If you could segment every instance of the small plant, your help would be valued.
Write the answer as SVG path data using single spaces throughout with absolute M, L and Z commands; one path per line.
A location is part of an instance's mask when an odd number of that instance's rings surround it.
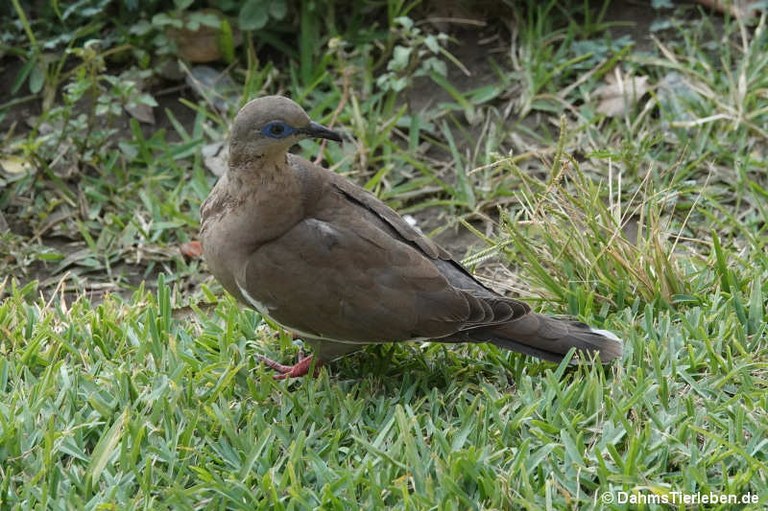
M 78 166 L 82 163 L 96 165 L 105 158 L 112 143 L 111 138 L 117 132 L 113 122 L 126 110 L 135 111 L 142 106 L 150 108 L 158 105 L 153 97 L 137 88 L 140 81 L 149 77 L 150 73 L 129 70 L 119 75 L 106 74 L 105 54 L 100 50 L 100 40 L 90 40 L 82 47 L 69 50 L 69 54 L 81 61 L 69 74 L 70 80 L 63 87 L 61 104 L 50 109 L 38 120 L 37 129 L 29 133 L 28 139 L 31 143 L 27 144 L 27 149 L 34 149 L 26 155 L 41 168 L 48 168 L 50 163 L 67 161 L 72 165 Z M 77 150 L 62 154 L 62 149 L 72 147 Z
M 16 77 L 12 89 L 13 94 L 19 92 L 25 83 L 32 94 L 44 93 L 44 106 L 48 107 L 52 104 L 67 60 L 61 56 L 89 37 L 93 38 L 97 34 L 107 25 L 110 18 L 107 13 L 111 0 L 80 0 L 69 4 L 62 10 L 58 2 L 51 2 L 49 15 L 33 20 L 29 19 L 19 0 L 12 0 L 15 18 L 2 20 L 4 25 L 13 28 L 2 36 L 3 45 L 8 44 L 10 49 L 25 62 Z
M 397 42 L 392 49 L 392 54 L 386 65 L 386 71 L 377 78 L 376 83 L 384 91 L 400 92 L 411 84 L 413 79 L 422 76 L 429 76 L 434 73 L 443 77 L 447 76 L 447 65 L 444 59 L 450 60 L 458 66 L 463 67 L 454 56 L 450 54 L 446 48 L 449 38 L 448 34 L 425 34 L 421 29 L 417 27 L 412 19 L 406 16 L 402 16 L 394 19 L 394 24 L 392 31 Z
M 265 27 L 270 19 L 279 21 L 285 19 L 288 12 L 288 0 L 247 0 L 242 3 L 238 15 L 239 26 L 241 30 L 252 31 L 259 30 Z
M 132 32 L 138 36 L 144 37 L 155 32 L 156 34 L 152 41 L 157 54 L 163 56 L 177 56 L 189 62 L 198 63 L 221 61 L 231 63 L 235 57 L 235 43 L 232 28 L 226 16 L 217 11 L 212 10 L 188 11 L 178 9 L 173 11 L 160 13 L 153 16 L 151 23 L 144 22 L 133 27 Z

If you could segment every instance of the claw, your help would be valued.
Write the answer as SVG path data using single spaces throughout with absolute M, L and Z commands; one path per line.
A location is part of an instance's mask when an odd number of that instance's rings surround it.
M 266 365 L 280 374 L 274 375 L 274 379 L 279 380 L 304 376 L 308 374 L 312 365 L 313 360 L 313 356 L 305 356 L 299 351 L 298 362 L 291 366 L 281 364 L 262 355 L 257 357 Z M 316 377 L 322 364 L 321 360 L 315 363 L 315 369 L 312 376 Z

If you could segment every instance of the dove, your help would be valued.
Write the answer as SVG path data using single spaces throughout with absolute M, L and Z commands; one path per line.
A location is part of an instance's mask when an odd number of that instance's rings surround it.
M 418 341 L 485 343 L 554 362 L 561 361 L 571 348 L 606 363 L 622 356 L 622 342 L 615 334 L 572 320 L 535 313 L 526 303 L 498 294 L 480 282 L 444 249 L 416 229 L 374 195 L 340 175 L 288 151 L 301 140 L 311 138 L 342 142 L 342 135 L 311 120 L 303 108 L 285 96 L 266 96 L 249 101 L 237 114 L 230 135 L 228 168 L 201 206 L 201 239 L 205 264 L 224 289 L 241 302 L 301 337 L 314 352 L 289 366 L 261 357 L 280 379 L 304 376 L 312 369 L 372 344 Z

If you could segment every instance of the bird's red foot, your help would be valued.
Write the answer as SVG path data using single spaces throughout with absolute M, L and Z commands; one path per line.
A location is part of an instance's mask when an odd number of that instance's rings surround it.
M 264 356 L 260 355 L 259 359 L 269 367 L 280 374 L 274 375 L 274 379 L 279 380 L 304 376 L 308 374 L 312 365 L 313 360 L 313 356 L 305 356 L 300 351 L 297 363 L 291 366 L 287 365 L 283 365 Z M 323 364 L 320 360 L 315 363 L 315 369 L 313 375 L 313 377 L 317 376 L 319 369 Z

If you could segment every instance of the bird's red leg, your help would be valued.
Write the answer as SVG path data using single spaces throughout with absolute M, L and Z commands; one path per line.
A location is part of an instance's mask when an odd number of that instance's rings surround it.
M 260 355 L 259 358 L 262 362 L 272 369 L 278 372 L 280 374 L 275 375 L 274 379 L 279 380 L 304 376 L 308 374 L 312 365 L 313 360 L 313 356 L 305 356 L 300 351 L 297 363 L 291 366 L 281 364 L 264 356 Z M 324 364 L 320 361 L 315 362 L 315 370 L 312 376 L 317 376 L 320 366 Z

